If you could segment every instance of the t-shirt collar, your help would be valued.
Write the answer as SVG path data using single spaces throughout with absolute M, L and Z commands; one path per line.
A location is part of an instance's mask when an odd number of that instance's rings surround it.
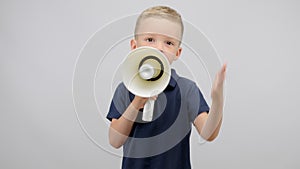
M 179 78 L 179 77 L 174 69 L 171 69 L 171 76 L 168 86 L 172 87 L 173 88 L 176 86 L 177 82 L 177 81 Z

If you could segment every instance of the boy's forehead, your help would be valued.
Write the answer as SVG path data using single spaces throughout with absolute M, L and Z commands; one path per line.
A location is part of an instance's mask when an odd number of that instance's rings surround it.
M 181 39 L 181 25 L 178 23 L 164 18 L 160 18 L 151 17 L 147 18 L 146 18 L 141 21 L 139 26 L 138 27 L 136 34 L 147 34 L 147 33 L 164 35 L 178 40 L 180 41 Z

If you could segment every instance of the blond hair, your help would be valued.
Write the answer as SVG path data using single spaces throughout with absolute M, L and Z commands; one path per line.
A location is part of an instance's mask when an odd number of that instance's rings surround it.
M 180 14 L 175 10 L 169 7 L 165 6 L 153 6 L 155 7 L 151 7 L 143 11 L 139 16 L 136 22 L 134 34 L 135 37 L 135 39 L 137 34 L 136 34 L 140 24 L 142 20 L 151 17 L 159 17 L 163 18 L 179 23 L 181 27 L 181 39 L 182 37 L 184 28 L 182 19 Z

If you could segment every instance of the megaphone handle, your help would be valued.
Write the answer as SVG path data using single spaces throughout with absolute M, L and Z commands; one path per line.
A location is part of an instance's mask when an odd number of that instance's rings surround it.
M 149 98 L 147 102 L 145 104 L 143 109 L 143 113 L 142 120 L 145 121 L 152 121 L 153 116 L 154 106 L 155 100 L 150 98 Z

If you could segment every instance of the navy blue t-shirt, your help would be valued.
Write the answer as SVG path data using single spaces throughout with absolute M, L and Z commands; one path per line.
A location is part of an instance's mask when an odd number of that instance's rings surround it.
M 123 146 L 123 154 L 122 169 L 191 169 L 190 158 L 190 141 L 191 127 L 194 120 L 201 112 L 209 112 L 209 108 L 201 92 L 195 83 L 188 79 L 178 76 L 176 72 L 172 68 L 171 78 L 167 88 L 160 94 L 155 102 L 153 118 L 152 122 L 146 122 L 142 121 L 142 111 L 139 113 L 137 118 L 134 123 L 130 134 Z M 107 117 L 107 119 L 112 120 L 113 118 L 118 119 L 130 104 L 134 97 L 134 95 L 127 90 L 122 82 L 117 88 L 114 94 Z

